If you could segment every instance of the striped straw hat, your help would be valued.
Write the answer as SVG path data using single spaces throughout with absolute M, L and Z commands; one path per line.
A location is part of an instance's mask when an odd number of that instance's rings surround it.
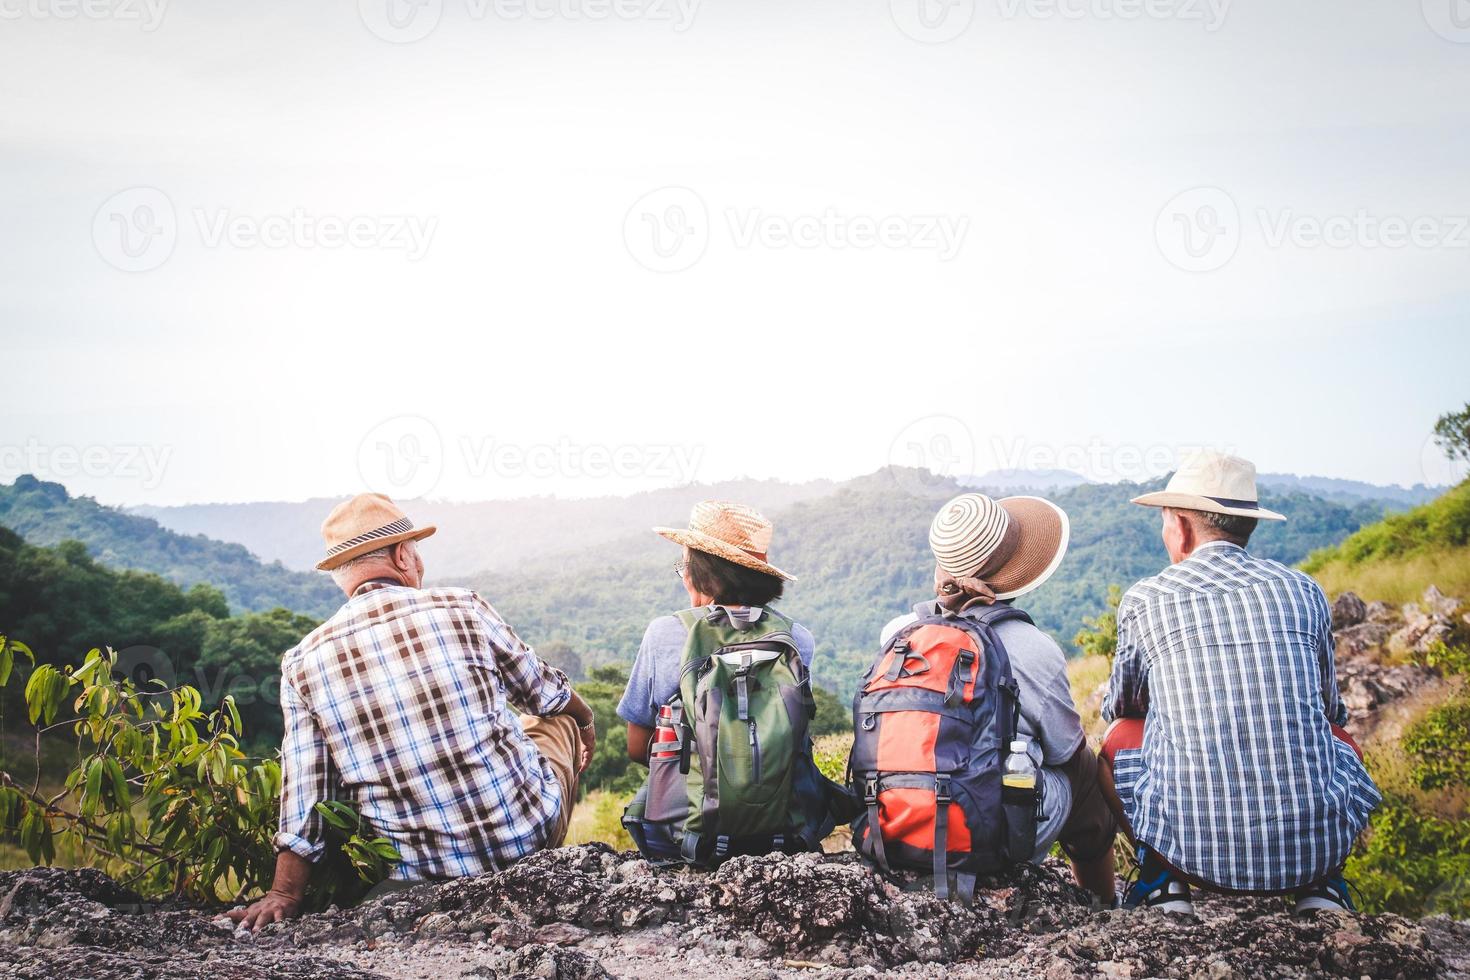
M 1037 589 L 1055 572 L 1067 550 L 1069 539 L 1069 521 L 1063 509 L 1040 497 L 1018 496 L 995 500 L 981 493 L 966 493 L 949 500 L 934 518 L 930 531 L 930 545 L 939 567 L 957 578 L 979 578 L 994 590 L 997 599 L 1010 599 Z
M 434 534 L 437 528 L 433 524 L 419 529 L 385 494 L 367 493 L 358 495 L 334 507 L 322 525 L 321 531 L 327 550 L 326 555 L 315 567 L 320 570 L 330 570 L 361 554 L 405 540 L 418 540 Z
M 665 538 L 685 546 L 788 581 L 796 581 L 795 577 L 768 563 L 767 556 L 773 533 L 772 523 L 753 508 L 725 501 L 702 501 L 693 506 L 687 528 L 654 527 L 654 531 Z

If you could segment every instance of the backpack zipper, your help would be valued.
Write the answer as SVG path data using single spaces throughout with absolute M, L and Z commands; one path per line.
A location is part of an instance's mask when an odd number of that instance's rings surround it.
M 749 737 L 749 743 L 751 748 L 753 772 L 753 782 L 758 783 L 762 780 L 762 771 L 760 745 L 757 733 L 757 724 L 753 717 L 748 723 Z

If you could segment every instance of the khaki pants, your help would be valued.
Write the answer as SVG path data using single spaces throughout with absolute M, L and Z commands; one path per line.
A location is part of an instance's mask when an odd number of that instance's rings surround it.
M 562 806 L 547 843 L 548 849 L 561 846 L 565 838 L 572 810 L 576 800 L 578 780 L 578 763 L 583 747 L 576 720 L 565 714 L 542 717 L 521 714 L 520 721 L 525 732 L 554 772 L 562 792 Z

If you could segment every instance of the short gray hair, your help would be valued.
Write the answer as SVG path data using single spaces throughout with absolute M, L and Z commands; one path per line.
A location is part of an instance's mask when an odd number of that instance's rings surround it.
M 1257 518 L 1213 512 L 1193 510 L 1185 510 L 1197 527 L 1213 531 L 1216 537 L 1221 538 L 1244 547 L 1259 524 Z
M 385 562 L 391 560 L 391 550 L 396 542 L 355 556 L 330 570 L 334 579 L 340 583 L 342 575 L 349 570 L 364 565 L 381 562 Z

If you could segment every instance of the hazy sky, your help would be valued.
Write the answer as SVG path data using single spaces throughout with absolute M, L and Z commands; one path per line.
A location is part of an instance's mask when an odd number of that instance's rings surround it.
M 1405 483 L 1450 475 L 1426 439 L 1435 416 L 1470 399 L 1470 4 L 1463 0 L 830 0 L 364 0 L 360 3 L 0 0 L 0 344 L 5 370 L 0 480 L 29 470 L 110 503 L 286 499 L 367 489 L 469 499 L 540 493 L 623 493 L 691 479 L 848 477 L 894 461 L 954 471 L 1057 464 L 1104 480 L 1164 471 L 1180 451 L 1203 443 L 1241 452 L 1266 469 Z

